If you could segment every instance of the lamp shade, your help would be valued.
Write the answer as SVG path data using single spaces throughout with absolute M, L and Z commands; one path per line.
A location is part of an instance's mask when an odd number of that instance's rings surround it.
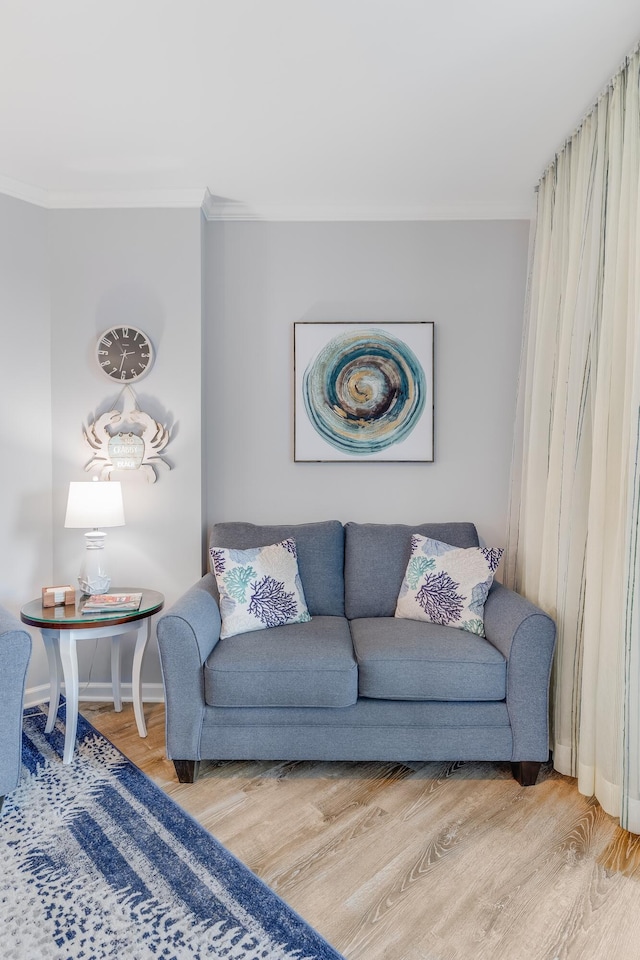
M 97 481 L 70 482 L 65 522 L 64 526 L 71 528 L 95 528 L 125 525 L 121 484 L 117 481 Z

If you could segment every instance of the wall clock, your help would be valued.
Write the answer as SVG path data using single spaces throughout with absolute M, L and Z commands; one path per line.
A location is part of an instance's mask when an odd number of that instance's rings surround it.
M 96 357 L 101 370 L 111 380 L 128 383 L 141 378 L 150 370 L 153 362 L 153 349 L 150 339 L 143 331 L 131 326 L 117 325 L 106 330 L 99 338 L 96 345 Z

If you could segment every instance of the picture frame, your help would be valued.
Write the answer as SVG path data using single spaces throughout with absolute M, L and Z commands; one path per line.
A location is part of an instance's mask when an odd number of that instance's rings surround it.
M 351 322 L 332 321 L 314 322 L 294 322 L 294 462 L 432 462 L 434 458 L 434 325 L 433 321 Z

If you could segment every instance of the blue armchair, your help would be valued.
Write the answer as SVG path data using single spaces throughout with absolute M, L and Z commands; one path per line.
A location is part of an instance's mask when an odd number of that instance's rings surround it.
M 8 611 L 0 607 L 0 722 L 0 811 L 5 795 L 15 788 L 19 782 L 21 766 L 23 704 L 27 670 L 31 654 L 32 642 L 30 635 Z

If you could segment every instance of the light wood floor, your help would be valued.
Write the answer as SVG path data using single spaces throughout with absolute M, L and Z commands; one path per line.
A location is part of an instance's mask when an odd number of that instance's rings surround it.
M 139 739 L 130 703 L 117 715 L 110 704 L 81 704 L 81 712 L 164 790 L 272 888 L 350 960 L 640 960 L 640 839 L 621 830 L 596 802 L 578 794 L 576 782 L 545 767 L 536 787 L 522 789 L 511 777 L 509 764 L 469 763 L 289 763 L 243 762 L 203 763 L 196 785 L 180 785 L 164 752 L 164 707 L 157 704 L 144 706 L 149 736 Z

